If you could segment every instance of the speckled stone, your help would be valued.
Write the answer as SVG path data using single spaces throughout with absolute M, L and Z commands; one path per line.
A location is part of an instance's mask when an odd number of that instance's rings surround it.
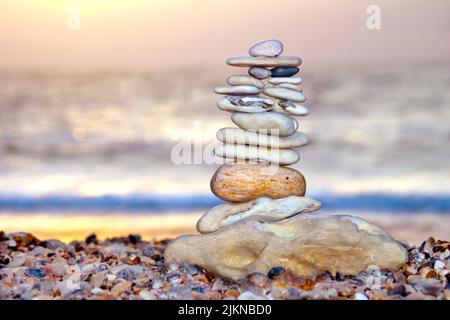
M 211 180 L 210 184 L 211 190 L 216 196 L 225 201 L 236 202 L 244 202 L 254 200 L 261 197 L 269 197 L 273 199 L 280 199 L 291 195 L 304 196 L 306 189 L 306 182 L 304 176 L 298 171 L 288 167 L 278 167 L 273 165 L 257 164 L 227 163 L 218 168 Z
M 259 42 L 255 44 L 249 49 L 249 53 L 250 55 L 255 57 L 259 56 L 274 57 L 279 56 L 283 51 L 283 44 L 278 40 L 273 39 L 271 40 L 267 40 Z

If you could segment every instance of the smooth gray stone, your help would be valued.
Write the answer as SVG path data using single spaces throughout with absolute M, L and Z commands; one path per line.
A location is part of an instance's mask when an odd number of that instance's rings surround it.
M 248 71 L 249 75 L 257 79 L 261 80 L 269 78 L 271 75 L 271 71 L 268 69 L 260 67 L 250 67 Z

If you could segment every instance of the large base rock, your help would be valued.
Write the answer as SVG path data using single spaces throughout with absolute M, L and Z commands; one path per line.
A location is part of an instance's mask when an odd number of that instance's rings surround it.
M 381 268 L 395 269 L 407 261 L 407 252 L 403 246 L 379 228 L 360 218 L 348 215 L 334 215 L 300 214 L 279 222 L 268 223 L 259 221 L 255 219 L 246 219 L 222 228 L 215 232 L 202 235 L 183 235 L 172 241 L 165 250 L 165 263 L 175 262 L 179 263 L 184 262 L 198 265 L 218 275 L 236 280 L 243 278 L 250 273 L 257 272 L 265 274 L 273 267 L 280 266 L 298 276 L 308 277 L 328 271 L 334 273 L 338 272 L 353 275 L 365 270 L 370 266 L 375 265 Z

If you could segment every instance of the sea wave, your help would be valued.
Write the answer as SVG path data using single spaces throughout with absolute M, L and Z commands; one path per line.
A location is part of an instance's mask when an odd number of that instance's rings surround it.
M 34 212 L 38 211 L 57 212 L 68 212 L 73 211 L 90 213 L 91 212 L 144 212 L 148 213 L 170 211 L 189 211 L 207 209 L 224 202 L 211 195 L 193 195 L 183 196 L 177 195 L 133 194 L 121 196 L 108 195 L 93 197 L 52 195 L 50 196 L 0 195 L 0 211 L 9 211 Z M 362 210 L 386 212 L 430 212 L 450 214 L 450 194 L 438 195 L 417 194 L 411 195 L 398 194 L 364 193 L 366 194 L 345 195 L 331 194 L 317 195 L 313 197 L 322 201 L 322 209 L 327 210 Z

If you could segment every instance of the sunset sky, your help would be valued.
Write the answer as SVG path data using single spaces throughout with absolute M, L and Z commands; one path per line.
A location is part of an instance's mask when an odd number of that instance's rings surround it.
M 0 0 L 0 67 L 56 67 L 73 66 L 162 68 L 196 66 L 203 64 L 214 65 L 233 55 L 245 54 L 249 45 L 257 41 L 270 38 L 280 38 L 285 44 L 287 54 L 299 54 L 311 64 L 362 62 L 407 61 L 445 59 L 450 58 L 450 2 L 446 0 L 369 0 L 340 0 L 333 1 L 299 0 L 258 1 L 252 0 L 78 0 Z M 366 10 L 371 3 L 381 8 L 381 30 L 368 30 L 366 26 L 367 15 Z M 67 27 L 71 7 L 80 8 L 81 29 L 71 30 Z

